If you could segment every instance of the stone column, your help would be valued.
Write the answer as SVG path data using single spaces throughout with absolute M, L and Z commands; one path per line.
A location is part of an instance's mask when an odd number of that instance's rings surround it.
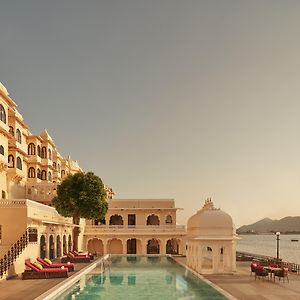
M 212 257 L 213 273 L 218 273 L 218 266 L 220 257 L 219 250 L 219 245 L 214 245 L 212 250 L 213 254 L 212 252 Z
M 166 253 L 166 239 L 160 239 L 161 243 L 160 244 L 160 254 L 161 254 L 165 255 Z
M 123 248 L 123 254 L 127 254 L 127 239 L 122 239 L 121 242 L 122 240 Z
M 107 253 L 107 245 L 108 239 L 102 239 L 103 245 L 103 255 L 106 255 Z
M 146 255 L 147 253 L 147 238 L 141 238 L 142 252 L 143 255 Z

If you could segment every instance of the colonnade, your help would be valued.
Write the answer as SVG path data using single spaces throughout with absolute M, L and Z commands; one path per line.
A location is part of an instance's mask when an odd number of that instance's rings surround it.
M 116 237 L 100 238 L 102 239 L 96 237 L 92 238 L 86 238 L 86 248 L 85 250 L 100 255 L 104 255 L 109 253 L 114 254 L 184 254 L 184 244 L 181 239 L 173 238 L 158 238 L 140 237 L 134 238 L 130 237 L 124 238 L 114 238 Z
M 213 273 L 236 272 L 236 255 L 235 253 L 236 249 L 234 241 L 211 241 L 191 240 L 187 241 L 187 265 L 196 271 L 196 272 L 205 274 Z

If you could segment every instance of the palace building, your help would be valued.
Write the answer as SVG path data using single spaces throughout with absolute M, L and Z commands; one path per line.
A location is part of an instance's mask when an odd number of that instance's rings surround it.
M 33 135 L 22 116 L 18 111 L 16 103 L 11 99 L 6 88 L 0 82 L 0 280 L 24 272 L 24 261 L 28 259 L 35 261 L 37 257 L 58 258 L 65 252 L 72 250 L 73 230 L 74 226 L 72 219 L 61 216 L 51 204 L 53 198 L 56 194 L 57 187 L 67 175 L 82 171 L 77 161 L 61 156 L 52 138 L 46 130 L 38 135 Z M 105 186 L 107 195 L 108 209 L 104 219 L 89 220 L 81 219 L 79 226 L 79 250 L 88 251 L 98 256 L 109 254 L 158 254 L 187 255 L 187 261 L 189 266 L 199 272 L 206 270 L 207 255 L 214 257 L 208 271 L 214 273 L 235 271 L 235 229 L 230 216 L 214 208 L 212 203 L 206 203 L 203 209 L 190 219 L 188 223 L 188 236 L 184 225 L 177 225 L 177 212 L 182 208 L 176 208 L 174 199 L 114 199 L 114 193 L 111 187 Z M 222 229 L 225 222 L 227 227 Z
M 24 269 L 24 259 L 30 259 L 35 260 L 37 256 L 53 258 L 60 257 L 72 247 L 72 230 L 74 226 L 71 218 L 61 217 L 51 205 L 51 201 L 56 194 L 57 186 L 67 175 L 82 171 L 77 161 L 71 159 L 70 156 L 63 158 L 58 151 L 57 147 L 49 133 L 45 130 L 39 135 L 32 134 L 22 116 L 18 111 L 16 103 L 11 99 L 6 88 L 0 82 L 0 230 L 0 280 L 15 273 L 21 273 Z M 87 220 L 81 219 L 80 226 L 79 246 L 81 250 L 87 250 L 98 255 L 109 253 L 130 254 L 181 254 L 185 252 L 185 227 L 176 224 L 176 213 L 178 209 L 173 199 L 133 199 L 121 200 L 113 199 L 114 193 L 110 187 L 105 186 L 107 194 L 108 208 L 105 220 Z M 12 256 L 18 256 L 15 262 L 10 260 Z M 7 269 L 12 264 L 14 268 Z

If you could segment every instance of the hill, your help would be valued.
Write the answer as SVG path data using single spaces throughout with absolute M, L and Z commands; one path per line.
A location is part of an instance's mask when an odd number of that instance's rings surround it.
M 273 220 L 269 218 L 265 218 L 259 221 L 249 225 L 244 225 L 237 229 L 237 233 L 241 234 L 244 233 L 267 233 L 276 232 L 278 231 L 282 233 L 300 233 L 300 216 L 294 217 L 287 216 L 279 220 Z

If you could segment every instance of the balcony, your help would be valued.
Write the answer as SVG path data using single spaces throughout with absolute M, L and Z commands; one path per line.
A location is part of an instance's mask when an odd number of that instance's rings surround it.
M 15 211 L 14 209 L 18 208 L 19 210 L 24 209 L 26 217 L 30 219 L 39 221 L 43 223 L 57 224 L 66 225 L 72 226 L 72 218 L 67 218 L 62 216 L 57 212 L 55 208 L 45 205 L 26 199 L 9 199 L 5 200 L 0 200 L 0 208 L 7 209 L 11 209 L 13 215 Z
M 28 158 L 28 163 L 41 163 L 41 159 L 42 160 L 38 155 L 29 155 Z
M 7 157 L 3 155 L 0 154 L 0 172 L 2 171 L 6 171 L 8 166 L 7 159 Z
M 159 226 L 151 225 L 130 225 L 126 226 L 122 225 L 85 225 L 85 235 L 109 235 L 113 234 L 124 235 L 132 234 L 137 235 L 151 235 L 155 234 L 166 235 L 185 235 L 186 231 L 184 225 L 157 225 Z
M 25 178 L 25 174 L 24 171 L 23 171 L 19 169 L 14 167 L 15 168 L 9 168 L 7 169 L 7 173 L 9 177 L 9 179 L 13 181 L 14 182 L 19 183 L 21 180 Z

